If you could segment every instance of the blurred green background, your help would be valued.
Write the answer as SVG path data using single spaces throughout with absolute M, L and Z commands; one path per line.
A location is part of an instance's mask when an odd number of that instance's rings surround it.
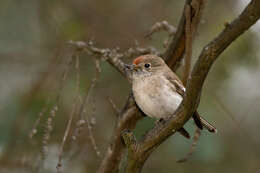
M 155 22 L 166 20 L 171 24 L 177 26 L 183 7 L 184 1 L 172 0 L 139 0 L 125 1 L 115 0 L 111 1 L 101 0 L 56 0 L 50 1 L 36 0 L 1 0 L 0 11 L 0 103 L 0 173 L 23 172 L 44 172 L 49 173 L 56 172 L 56 167 L 58 160 L 58 152 L 74 101 L 75 89 L 77 80 L 75 71 L 71 70 L 68 74 L 68 79 L 64 84 L 58 108 L 52 123 L 52 129 L 47 145 L 43 144 L 47 121 L 50 112 L 44 114 L 37 128 L 37 132 L 31 140 L 28 136 L 42 109 L 50 109 L 57 103 L 55 99 L 58 94 L 61 81 L 61 76 L 72 53 L 71 47 L 66 43 L 70 40 L 86 40 L 93 39 L 98 47 L 111 48 L 120 47 L 122 51 L 134 46 L 136 40 L 143 46 L 152 45 L 164 52 L 162 41 L 167 37 L 166 33 L 155 34 L 152 40 L 144 39 L 144 35 Z M 199 112 L 218 128 L 218 134 L 213 134 L 203 131 L 193 155 L 188 162 L 181 164 L 175 162 L 188 152 L 192 141 L 185 139 L 178 134 L 171 137 L 160 146 L 151 156 L 144 166 L 143 172 L 157 172 L 164 173 L 172 172 L 227 173 L 231 172 L 242 173 L 255 173 L 260 170 L 260 138 L 259 134 L 260 120 L 260 90 L 260 23 L 258 23 L 238 39 L 223 53 L 210 72 L 205 83 L 199 108 Z M 62 164 L 64 172 L 96 172 L 106 150 L 115 122 L 115 116 L 112 109 L 107 100 L 108 95 L 119 108 L 123 107 L 130 90 L 130 85 L 118 72 L 107 63 L 103 61 L 101 65 L 102 71 L 97 85 L 91 93 L 85 116 L 93 121 L 93 134 L 101 157 L 97 156 L 90 139 L 88 130 L 84 129 L 80 136 L 74 142 L 71 138 L 78 116 L 74 119 L 71 132 L 65 145 Z M 224 28 L 224 23 L 230 21 L 236 17 L 247 4 L 247 0 L 212 0 L 207 3 L 194 45 L 193 59 L 196 60 L 202 48 Z M 80 92 L 83 98 L 87 91 L 95 72 L 95 66 L 92 57 L 82 52 L 79 57 L 80 65 Z M 139 136 L 154 125 L 154 120 L 145 117 L 137 126 L 135 133 Z M 184 126 L 193 134 L 195 129 L 194 124 L 191 120 Z M 47 151 L 42 160 L 42 153 L 43 147 L 47 147 Z

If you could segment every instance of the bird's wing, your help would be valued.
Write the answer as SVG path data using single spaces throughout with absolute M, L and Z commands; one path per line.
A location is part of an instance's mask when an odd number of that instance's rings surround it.
M 185 88 L 179 78 L 172 72 L 173 73 L 167 73 L 167 75 L 165 75 L 167 79 L 168 80 L 173 84 L 172 88 L 183 97 L 185 92 Z
M 164 74 L 169 81 L 173 84 L 172 87 L 172 89 L 178 93 L 183 97 L 185 92 L 185 88 L 179 78 L 172 72 L 169 72 L 168 70 L 168 72 Z M 209 132 L 216 133 L 217 131 L 217 129 L 203 118 L 199 115 L 197 111 L 195 111 L 192 117 L 193 117 L 194 121 L 198 128 L 202 129 L 204 126 Z M 182 133 L 181 131 L 180 133 Z M 183 132 L 184 134 L 184 131 Z

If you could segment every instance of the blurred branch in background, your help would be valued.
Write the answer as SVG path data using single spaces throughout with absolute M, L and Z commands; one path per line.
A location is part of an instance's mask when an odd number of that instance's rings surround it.
M 33 101 L 34 96 L 41 90 L 41 88 L 48 78 L 54 73 L 56 69 L 55 68 L 57 64 L 61 54 L 61 48 L 57 48 L 55 55 L 53 57 L 50 61 L 46 68 L 46 70 L 31 87 L 28 93 L 24 96 L 25 98 L 23 102 L 20 115 L 15 120 L 15 121 L 12 126 L 10 132 L 12 134 L 7 146 L 7 147 L 1 157 L 0 162 L 4 162 L 9 159 L 9 158 L 15 150 L 14 149 L 16 145 L 17 140 L 16 137 L 21 135 L 20 132 L 21 127 L 22 129 L 23 124 L 20 122 L 24 122 L 27 117 L 28 116 L 26 116 L 29 110 L 29 108 Z M 38 116 L 38 117 L 42 116 L 42 113 L 40 112 Z M 35 133 L 35 127 L 33 127 L 33 133 Z M 37 127 L 37 120 L 35 126 Z
M 192 155 L 195 150 L 196 146 L 200 136 L 201 136 L 201 130 L 198 128 L 197 128 L 194 134 L 193 141 L 191 147 L 189 151 L 184 158 L 177 160 L 177 162 L 182 163 L 188 161 L 188 160 Z
M 168 36 L 169 35 L 167 39 L 165 41 L 164 39 L 163 46 L 164 48 L 168 47 L 170 40 L 174 35 L 176 32 L 176 28 L 168 23 L 167 21 L 161 21 L 163 22 L 158 22 L 153 25 L 149 30 L 149 31 L 145 36 L 145 38 L 151 39 L 153 34 L 155 34 L 157 32 L 164 31 L 168 32 Z

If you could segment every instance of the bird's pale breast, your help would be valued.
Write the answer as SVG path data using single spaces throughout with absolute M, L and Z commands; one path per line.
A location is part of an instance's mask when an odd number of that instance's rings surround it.
M 175 88 L 171 82 L 164 77 L 162 76 L 148 76 L 150 77 L 135 79 L 133 81 L 133 93 L 137 104 L 144 113 L 149 116 L 157 118 L 163 118 L 170 115 L 174 113 L 174 112 L 182 101 L 182 97 L 178 93 L 173 90 L 173 88 Z

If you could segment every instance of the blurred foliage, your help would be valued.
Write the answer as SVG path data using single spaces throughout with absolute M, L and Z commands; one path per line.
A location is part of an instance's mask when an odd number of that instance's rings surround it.
M 36 168 L 40 161 L 43 146 L 42 141 L 49 112 L 45 114 L 37 127 L 38 133 L 30 140 L 28 136 L 39 113 L 45 107 L 49 110 L 56 103 L 55 98 L 58 93 L 62 73 L 66 67 L 66 63 L 72 51 L 67 42 L 71 40 L 84 40 L 93 39 L 99 47 L 113 48 L 118 46 L 123 50 L 133 46 L 136 40 L 142 45 L 154 45 L 160 50 L 164 50 L 162 43 L 166 36 L 165 33 L 154 34 L 152 41 L 144 39 L 144 35 L 155 22 L 166 20 L 173 25 L 177 26 L 183 7 L 183 1 L 158 0 L 131 1 L 79 0 L 33 1 L 1 0 L 0 13 L 1 26 L 0 31 L 0 95 L 0 172 L 36 172 Z M 154 152 L 145 165 L 144 172 L 198 172 L 202 173 L 229 172 L 257 172 L 260 168 L 260 140 L 259 135 L 260 119 L 259 115 L 260 57 L 259 45 L 260 33 L 259 21 L 254 28 L 243 35 L 228 48 L 214 65 L 207 78 L 202 95 L 199 112 L 217 127 L 219 131 L 215 136 L 204 131 L 198 142 L 196 151 L 187 163 L 179 164 L 174 162 L 188 153 L 191 141 L 185 139 L 177 134 L 171 137 Z M 102 156 L 105 152 L 115 123 L 115 116 L 112 109 L 107 100 L 107 96 L 111 97 L 118 107 L 122 108 L 130 90 L 130 85 L 117 71 L 105 62 L 101 63 L 102 72 L 97 85 L 91 94 L 91 104 L 87 105 L 87 117 L 95 119 L 96 123 L 93 127 L 93 133 Z M 224 27 L 224 23 L 232 20 L 248 4 L 246 0 L 222 0 L 218 1 L 208 1 L 194 45 L 193 58 L 195 62 L 203 46 L 215 37 Z M 43 172 L 56 172 L 56 167 L 58 160 L 58 151 L 72 107 L 77 78 L 72 69 L 64 85 L 58 111 L 53 121 L 53 127 L 48 146 L 49 150 L 43 163 Z M 64 172 L 96 172 L 102 158 L 97 157 L 89 138 L 88 133 L 85 129 L 76 142 L 71 139 L 71 134 L 64 148 L 63 163 Z M 82 96 L 86 94 L 95 71 L 93 58 L 82 53 L 80 57 L 80 92 Z M 154 120 L 146 118 L 137 124 L 135 132 L 139 137 L 154 125 Z M 185 125 L 192 134 L 195 129 L 193 122 L 189 122 Z M 76 123 L 74 120 L 72 132 Z M 182 75 L 179 69 L 178 74 Z

